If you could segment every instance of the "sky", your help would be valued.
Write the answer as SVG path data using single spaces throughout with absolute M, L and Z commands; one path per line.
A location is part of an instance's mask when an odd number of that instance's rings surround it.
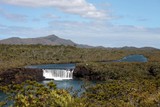
M 33 38 L 45 36 L 49 35 L 54 34 L 61 38 L 68 39 L 80 44 L 86 44 L 94 46 L 117 47 L 129 46 L 142 47 L 151 47 L 160 48 L 160 0 L 0 0 L 0 39 L 5 39 L 10 37 Z

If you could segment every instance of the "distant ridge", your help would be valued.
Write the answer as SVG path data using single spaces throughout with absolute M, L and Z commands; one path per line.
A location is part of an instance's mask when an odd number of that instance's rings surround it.
M 135 47 L 130 47 L 126 46 L 119 49 L 128 50 L 138 50 L 136 49 L 143 50 L 157 50 L 155 49 L 159 50 L 157 48 L 149 47 L 143 47 L 139 48 Z
M 38 44 L 47 45 L 60 45 L 71 46 L 75 46 L 81 48 L 92 48 L 92 46 L 80 44 L 77 44 L 70 40 L 65 39 L 61 38 L 60 38 L 57 36 L 53 34 L 54 35 L 45 36 L 45 37 L 29 38 L 23 38 L 25 39 L 17 37 L 13 37 L 6 39 L 0 40 L 0 44 L 8 44 L 15 45 L 13 44 L 17 45 L 15 44 L 19 45 L 21 44 L 24 45 Z
M 79 48 L 94 48 L 109 49 L 115 49 L 130 50 L 134 50 L 138 49 L 143 50 L 154 50 L 157 48 L 149 47 L 141 47 L 143 48 L 129 47 L 127 46 L 119 48 L 107 48 L 102 46 L 98 46 L 96 47 L 87 45 L 74 43 L 73 41 L 66 39 L 60 38 L 57 36 L 53 34 L 51 35 L 45 36 L 45 37 L 29 38 L 25 38 L 13 37 L 6 39 L 0 40 L 0 44 L 12 44 L 10 45 L 14 44 L 17 45 L 15 44 L 19 45 L 17 44 L 28 45 L 35 44 L 50 45 L 60 45 L 71 46 L 75 46 Z
M 24 39 L 16 37 L 8 38 L 9 39 L 0 40 L 0 44 L 36 44 L 51 45 L 69 45 L 73 46 L 76 44 L 70 40 L 63 39 L 58 37 L 55 35 L 48 35 L 50 36 L 35 38 L 28 38 Z

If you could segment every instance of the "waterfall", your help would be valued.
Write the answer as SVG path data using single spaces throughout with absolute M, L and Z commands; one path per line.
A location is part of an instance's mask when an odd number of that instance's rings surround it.
M 73 77 L 73 73 L 74 69 L 43 69 L 43 75 L 45 78 L 46 79 L 62 80 L 67 79 L 72 79 Z

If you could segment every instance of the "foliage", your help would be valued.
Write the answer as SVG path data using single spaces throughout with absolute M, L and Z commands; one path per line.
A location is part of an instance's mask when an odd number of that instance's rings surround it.
M 149 60 L 149 62 L 159 62 L 160 60 L 160 56 L 159 58 L 160 52 L 160 51 L 155 49 L 156 50 L 145 50 L 137 49 L 133 50 L 117 49 L 108 49 L 90 48 L 91 49 L 83 48 L 78 48 L 71 46 L 62 46 L 64 45 L 59 46 L 39 45 L 0 45 L 0 71 L 3 71 L 7 69 L 25 66 L 27 65 L 38 64 L 58 63 L 75 63 L 79 62 L 83 63 L 86 62 L 105 61 L 115 60 L 123 58 L 125 56 L 132 54 L 142 54 L 148 58 Z
M 113 81 L 101 84 L 99 84 L 86 90 L 85 94 L 83 96 L 88 103 L 91 107 L 107 107 L 105 106 L 110 107 L 158 107 L 160 103 L 160 93 L 159 86 L 158 88 L 154 81 L 145 80 L 139 81 L 138 80 L 130 82 L 121 80 L 119 81 Z
M 9 101 L 14 101 L 12 106 L 23 107 L 107 107 L 156 107 L 160 106 L 160 50 L 154 49 L 131 49 L 104 49 L 92 48 L 90 49 L 78 48 L 71 46 L 62 46 L 28 45 L 0 45 L 0 72 L 4 72 L 6 69 L 10 69 L 35 64 L 61 63 L 78 63 L 76 67 L 83 67 L 87 71 L 89 71 L 89 73 L 81 78 L 90 78 L 94 80 L 98 78 L 99 80 L 103 80 L 102 84 L 98 84 L 92 87 L 87 87 L 85 92 L 82 96 L 78 97 L 70 95 L 66 90 L 61 89 L 57 89 L 54 83 L 50 83 L 46 85 L 46 86 L 33 81 L 27 81 L 21 84 L 10 84 L 7 86 L 2 86 L 0 83 L 0 89 L 7 93 L 8 93 L 9 97 L 4 102 L 0 102 L 0 106 L 5 105 Z M 123 58 L 125 56 L 132 54 L 142 54 L 149 59 L 147 63 L 139 63 L 115 62 L 109 63 L 103 61 L 115 60 Z
M 89 78 L 92 80 L 96 80 L 98 77 L 98 80 L 111 80 L 109 79 L 118 80 L 125 80 L 129 81 L 137 79 L 146 79 L 155 78 L 160 78 L 160 62 L 155 63 L 151 62 L 143 63 L 138 63 L 134 62 L 134 63 L 123 62 L 119 62 L 101 63 L 90 62 L 86 64 L 86 63 L 77 64 L 77 68 L 84 68 L 82 69 L 90 72 L 88 74 L 83 76 L 83 78 L 88 78 L 88 76 L 93 78 Z
M 21 107 L 79 107 L 77 106 L 83 107 L 83 105 L 71 96 L 66 90 L 62 89 L 57 89 L 56 86 L 53 82 L 51 82 L 46 85 L 41 84 L 34 81 L 29 81 L 29 80 L 21 84 L 14 84 L 3 87 L 1 87 L 1 90 L 8 94 L 8 98 L 6 102 L 9 102 L 9 100 L 13 101 L 13 102 L 12 106 Z M 3 103 L 2 101 L 1 104 Z M 4 104 L 6 104 L 5 102 Z
M 84 93 L 79 97 L 74 97 L 69 94 L 66 90 L 62 89 L 57 89 L 55 83 L 51 82 L 46 85 L 41 84 L 34 81 L 27 81 L 21 84 L 9 84 L 11 85 L 1 87 L 1 88 L 4 92 L 8 93 L 8 98 L 6 101 L 7 103 L 10 99 L 14 103 L 10 106 L 23 107 L 158 107 L 160 103 L 160 88 L 155 81 L 156 80 L 147 80 L 143 79 L 143 80 L 128 81 L 122 80 L 117 80 L 107 81 L 103 83 L 95 85 L 96 86 L 88 87 L 86 88 L 86 92 Z M 4 102 L 0 102 L 1 106 L 7 104 Z

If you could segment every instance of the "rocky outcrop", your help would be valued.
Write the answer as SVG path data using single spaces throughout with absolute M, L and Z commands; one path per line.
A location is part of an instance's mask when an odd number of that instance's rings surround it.
M 79 65 L 81 66 L 76 66 L 76 67 L 73 73 L 74 78 L 83 78 L 89 80 L 105 80 L 105 78 L 97 73 L 98 72 L 93 72 L 95 71 L 91 68 L 87 66 Z
M 73 77 L 82 78 L 86 76 L 89 76 L 90 75 L 92 71 L 87 68 L 84 66 L 77 66 L 74 70 L 73 75 L 75 76 Z
M 42 81 L 44 79 L 43 75 L 43 71 L 41 69 L 37 69 L 23 68 L 17 68 L 13 69 L 9 69 L 1 73 L 0 74 L 0 84 L 9 84 L 14 82 L 15 83 L 21 83 L 27 80 L 29 80 Z
M 44 80 L 43 73 L 42 69 L 25 68 L 17 68 L 13 69 L 9 69 L 5 71 L 0 73 L 0 85 L 6 84 L 17 83 L 21 83 L 27 80 L 42 81 Z M 89 66 L 85 65 L 77 65 L 75 69 L 74 70 L 73 74 L 74 78 L 83 78 L 89 80 L 105 80 L 105 79 L 104 75 L 99 74 L 101 73 L 95 72 L 97 71 L 93 68 Z

